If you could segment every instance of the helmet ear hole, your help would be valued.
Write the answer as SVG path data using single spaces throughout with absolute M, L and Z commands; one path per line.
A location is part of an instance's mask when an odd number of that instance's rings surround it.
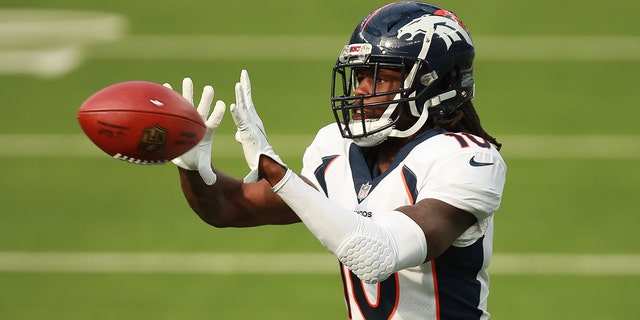
M 459 80 L 457 75 L 461 74 L 458 72 L 458 68 L 457 66 L 452 68 L 445 74 L 444 74 L 439 83 L 439 88 L 442 90 L 446 90 L 450 88 L 455 83 Z
M 453 77 L 452 75 L 452 71 L 450 71 L 445 74 L 442 77 L 438 84 L 439 88 L 439 89 L 444 90 L 448 89 L 451 85 Z

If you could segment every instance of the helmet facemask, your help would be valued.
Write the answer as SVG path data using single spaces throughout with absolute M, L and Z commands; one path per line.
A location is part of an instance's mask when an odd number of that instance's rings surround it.
M 406 137 L 414 133 L 426 122 L 427 114 L 422 112 L 423 108 L 417 105 L 416 101 L 422 94 L 426 88 L 425 86 L 416 86 L 415 78 L 417 74 L 423 75 L 429 64 L 424 61 L 405 57 L 391 58 L 385 56 L 361 55 L 349 58 L 343 52 L 349 52 L 352 45 L 347 45 L 343 51 L 340 62 L 333 68 L 332 95 L 332 109 L 337 122 L 341 125 L 341 132 L 343 137 L 354 140 L 359 146 L 366 147 L 374 146 L 383 142 L 389 137 Z M 399 88 L 386 91 L 376 88 L 380 78 L 380 70 L 386 70 L 398 71 L 402 80 Z M 407 112 L 417 118 L 418 126 L 409 133 L 397 129 L 396 125 L 401 116 Z M 373 76 L 371 93 L 356 95 L 355 91 L 359 84 L 359 74 L 365 72 Z M 370 118 L 364 117 L 366 110 L 386 108 L 379 118 Z M 354 119 L 354 114 L 362 114 L 361 119 Z M 433 73 L 433 79 L 429 83 L 433 82 L 437 76 Z M 375 99 L 385 97 L 386 99 Z

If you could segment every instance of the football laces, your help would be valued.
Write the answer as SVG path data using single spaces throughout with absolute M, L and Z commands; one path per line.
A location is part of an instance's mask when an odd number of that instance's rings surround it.
M 113 156 L 113 158 L 124 161 L 129 163 L 145 165 L 160 165 L 164 164 L 169 161 L 167 160 L 158 160 L 152 161 L 139 159 L 131 157 L 118 153 Z

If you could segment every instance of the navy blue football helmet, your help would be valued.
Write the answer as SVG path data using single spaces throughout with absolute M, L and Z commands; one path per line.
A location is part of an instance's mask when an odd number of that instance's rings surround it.
M 380 143 L 389 137 L 407 137 L 415 133 L 426 124 L 428 118 L 437 119 L 449 116 L 466 101 L 474 97 L 473 65 L 474 47 L 470 34 L 454 13 L 434 5 L 420 2 L 395 2 L 377 9 L 365 17 L 355 29 L 348 44 L 343 49 L 333 69 L 332 94 L 331 98 L 334 115 L 344 137 L 352 139 L 361 146 L 372 146 Z M 376 76 L 379 69 L 398 70 L 404 79 L 402 87 L 398 90 L 359 95 L 353 94 L 358 85 L 357 71 L 368 67 Z M 363 110 L 373 107 L 380 107 L 380 103 L 366 104 L 365 98 L 392 96 L 384 115 L 378 119 L 352 120 L 352 113 L 358 109 Z M 397 130 L 395 126 L 401 112 L 409 112 L 418 119 L 412 127 L 403 131 Z

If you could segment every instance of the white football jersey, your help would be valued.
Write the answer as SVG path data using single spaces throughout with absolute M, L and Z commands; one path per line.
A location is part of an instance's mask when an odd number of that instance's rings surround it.
M 470 134 L 439 131 L 428 131 L 411 141 L 399 152 L 388 170 L 377 177 L 372 177 L 360 148 L 350 140 L 342 138 L 336 123 L 322 128 L 306 151 L 303 160 L 302 175 L 314 183 L 328 198 L 359 215 L 375 219 L 401 206 L 413 204 L 423 199 L 430 198 L 441 200 L 476 216 L 478 221 L 459 237 L 450 248 L 437 258 L 422 265 L 397 272 L 384 281 L 377 284 L 365 284 L 343 265 L 341 271 L 349 319 L 485 319 L 489 317 L 486 308 L 488 295 L 489 279 L 486 271 L 491 258 L 492 249 L 493 215 L 500 205 L 506 173 L 506 166 L 498 151 L 486 140 Z

